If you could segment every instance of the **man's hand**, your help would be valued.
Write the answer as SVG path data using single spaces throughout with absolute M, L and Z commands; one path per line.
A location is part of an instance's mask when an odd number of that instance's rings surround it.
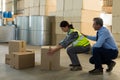
M 80 33 L 84 36 L 87 37 L 87 35 L 83 34 L 84 33 Z

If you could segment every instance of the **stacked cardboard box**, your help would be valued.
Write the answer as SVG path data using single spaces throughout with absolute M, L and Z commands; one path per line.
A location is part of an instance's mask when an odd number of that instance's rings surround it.
M 29 49 L 28 51 L 26 48 L 26 42 L 22 40 L 13 40 L 9 42 L 9 54 L 6 54 L 5 57 L 5 63 L 8 64 L 13 68 L 18 69 L 22 69 L 27 68 L 34 67 L 35 63 L 35 53 L 34 55 L 35 52 L 34 51 Z
M 113 0 L 103 0 L 102 12 L 103 11 L 106 13 L 111 14 L 112 12 Z
M 14 52 L 25 52 L 26 50 L 26 42 L 22 40 L 12 40 L 10 41 L 9 42 L 9 52 L 10 54 Z
M 113 4 L 113 0 L 103 0 L 103 6 L 112 6 Z
M 10 65 L 10 55 L 9 54 L 5 54 L 5 63 L 9 65 Z
M 59 70 L 60 68 L 60 51 L 54 52 L 56 53 L 52 55 L 48 55 L 47 53 L 49 49 L 49 46 L 42 46 L 41 49 L 41 69 L 46 70 Z
M 105 7 L 103 5 L 102 9 L 103 11 L 109 14 L 113 13 L 112 12 L 112 7 L 111 6 Z
M 35 63 L 34 62 L 35 59 L 33 58 L 35 57 L 33 52 L 12 52 L 14 53 L 10 55 L 11 60 L 10 61 L 11 68 L 12 67 L 16 69 L 22 69 L 27 68 L 34 67 Z

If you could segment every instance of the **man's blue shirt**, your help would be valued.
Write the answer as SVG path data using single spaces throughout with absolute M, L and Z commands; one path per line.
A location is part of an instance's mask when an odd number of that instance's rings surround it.
M 97 42 L 96 40 L 96 38 L 97 36 L 91 36 L 87 36 L 87 38 L 96 42 L 93 46 L 94 47 L 98 47 L 98 48 L 102 47 L 108 49 L 118 50 L 118 48 L 112 35 L 106 27 L 101 27 L 98 31 L 98 38 Z

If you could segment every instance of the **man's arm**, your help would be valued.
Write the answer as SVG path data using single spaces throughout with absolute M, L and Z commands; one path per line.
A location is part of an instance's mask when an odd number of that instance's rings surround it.
M 82 35 L 91 40 L 96 41 L 96 36 L 92 36 L 86 35 L 82 33 L 81 32 Z

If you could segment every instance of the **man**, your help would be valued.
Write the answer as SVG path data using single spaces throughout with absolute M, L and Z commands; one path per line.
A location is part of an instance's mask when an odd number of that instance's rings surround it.
M 108 69 L 106 69 L 106 72 L 111 72 L 116 63 L 117 62 L 111 60 L 117 58 L 118 54 L 118 49 L 116 44 L 112 35 L 107 28 L 103 26 L 103 20 L 101 18 L 97 17 L 93 19 L 93 26 L 94 30 L 98 31 L 97 32 L 96 36 L 90 36 L 82 34 L 85 36 L 89 39 L 97 42 L 93 45 L 92 50 L 92 56 L 89 61 L 90 61 L 90 63 L 95 65 L 95 68 L 92 70 L 88 72 L 91 74 L 103 74 L 103 69 L 102 64 L 106 64 L 108 67 Z

